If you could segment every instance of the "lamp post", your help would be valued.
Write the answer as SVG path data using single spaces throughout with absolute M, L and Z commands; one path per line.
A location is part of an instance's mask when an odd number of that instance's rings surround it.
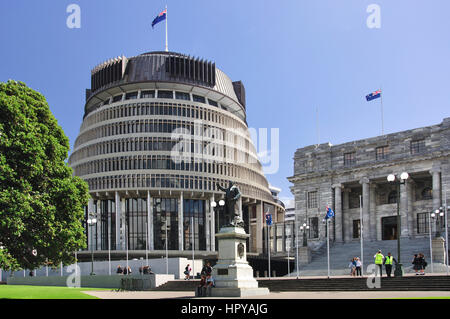
M 95 214 L 91 213 L 89 213 L 89 217 L 87 221 L 88 224 L 91 230 L 91 237 L 93 240 L 93 228 L 96 224 L 97 223 L 97 219 L 95 218 Z M 95 241 L 91 240 L 91 271 L 90 275 L 95 275 L 94 270 L 94 246 L 94 242 Z
M 402 174 L 401 172 L 400 178 L 397 177 L 393 174 L 388 175 L 387 179 L 389 183 L 394 183 L 396 184 L 397 192 L 397 242 L 398 258 L 398 262 L 394 271 L 394 276 L 397 277 L 402 277 L 403 275 L 403 271 L 401 261 L 401 249 L 400 245 L 401 225 L 400 212 L 399 208 L 400 196 L 400 185 L 405 184 L 407 179 L 409 178 L 409 174 L 407 172 L 403 172 Z
M 301 226 L 300 227 L 301 232 L 302 230 L 303 236 L 303 247 L 307 247 L 307 236 L 306 231 L 309 230 L 310 226 L 305 223 Z

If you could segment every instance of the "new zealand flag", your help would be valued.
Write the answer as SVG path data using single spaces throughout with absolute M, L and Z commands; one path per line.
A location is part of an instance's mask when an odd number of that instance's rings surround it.
M 376 99 L 380 97 L 381 97 L 381 90 L 378 90 L 366 96 L 366 100 L 369 101 L 374 100 L 372 99 Z

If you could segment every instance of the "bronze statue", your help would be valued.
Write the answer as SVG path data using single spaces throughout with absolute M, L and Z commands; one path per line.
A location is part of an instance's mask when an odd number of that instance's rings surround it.
M 238 200 L 241 196 L 239 189 L 234 183 L 230 181 L 228 188 L 223 188 L 218 183 L 217 187 L 225 193 L 225 219 L 230 226 L 240 227 L 244 227 L 244 224 L 239 214 L 239 211 L 235 211 L 235 205 Z

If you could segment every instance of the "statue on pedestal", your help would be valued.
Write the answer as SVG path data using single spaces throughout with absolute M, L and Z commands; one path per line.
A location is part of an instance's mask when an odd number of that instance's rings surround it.
M 228 224 L 224 225 L 227 226 L 240 227 L 244 228 L 244 223 L 238 211 L 235 210 L 235 205 L 241 196 L 239 189 L 234 183 L 230 181 L 228 188 L 223 188 L 218 183 L 217 187 L 225 193 L 225 218 Z

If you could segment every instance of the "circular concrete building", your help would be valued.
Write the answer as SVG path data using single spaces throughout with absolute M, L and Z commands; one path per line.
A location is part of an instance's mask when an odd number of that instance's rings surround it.
M 127 247 L 131 255 L 137 257 L 147 253 L 155 258 L 164 255 L 167 244 L 170 256 L 190 256 L 193 244 L 196 255 L 208 257 L 216 255 L 215 233 L 220 229 L 223 215 L 218 204 L 215 209 L 211 204 L 223 198 L 223 193 L 217 186 L 226 187 L 231 180 L 236 183 L 242 195 L 238 207 L 250 237 L 248 244 L 249 253 L 261 254 L 263 245 L 264 212 L 272 212 L 274 221 L 283 221 L 284 208 L 272 196 L 250 136 L 246 121 L 245 89 L 241 81 L 234 82 L 211 62 L 172 52 L 151 52 L 130 58 L 120 57 L 107 61 L 94 68 L 91 73 L 91 89 L 86 90 L 86 101 L 84 118 L 69 161 L 74 173 L 88 183 L 92 199 L 86 209 L 86 222 L 88 213 L 95 214 L 98 221 L 94 228 L 86 226 L 88 249 L 96 251 L 96 256 L 102 256 L 110 250 L 115 257 L 122 256 Z

